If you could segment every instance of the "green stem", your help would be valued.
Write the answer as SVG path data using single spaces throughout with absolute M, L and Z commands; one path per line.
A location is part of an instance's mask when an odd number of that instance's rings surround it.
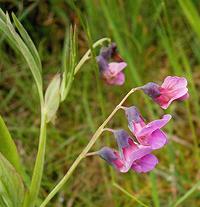
M 99 128 L 97 130 L 91 139 L 88 144 L 80 154 L 74 162 L 63 178 L 61 180 L 54 188 L 42 203 L 40 206 L 41 207 L 45 207 L 47 204 L 55 195 L 63 186 L 67 181 L 71 175 L 77 167 L 80 162 L 86 155 L 95 143 L 104 130 L 104 128 L 106 125 L 120 108 L 121 108 L 122 105 L 131 94 L 135 92 L 139 88 L 134 88 L 130 90 L 122 100 L 115 108 L 112 112 Z
M 139 204 L 144 207 L 149 207 L 147 205 L 142 202 L 136 197 L 134 196 L 123 188 L 116 183 L 115 182 L 112 184 L 122 192 L 134 200 Z
M 39 191 L 42 177 L 44 164 L 44 159 L 46 144 L 46 126 L 47 128 L 46 119 L 46 115 L 45 115 L 42 110 L 41 120 L 40 135 L 39 140 L 39 144 L 38 151 L 34 168 L 31 182 L 30 189 L 28 193 L 25 198 L 23 207 L 34 207 Z
M 89 59 L 90 59 L 91 49 L 89 49 L 81 59 L 75 68 L 74 73 L 75 76 L 80 69 L 83 64 Z M 93 49 L 94 48 L 100 45 L 105 41 L 111 42 L 109 41 L 112 41 L 108 38 L 103 38 L 99 40 L 92 45 Z

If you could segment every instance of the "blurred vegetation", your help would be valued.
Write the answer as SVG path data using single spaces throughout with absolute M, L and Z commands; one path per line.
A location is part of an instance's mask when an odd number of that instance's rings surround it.
M 70 180 L 63 189 L 51 202 L 50 207 L 93 206 L 105 207 L 110 206 L 140 206 L 130 195 L 134 196 L 148 206 L 200 206 L 200 188 L 198 182 L 200 178 L 199 136 L 200 132 L 200 108 L 199 104 L 200 70 L 200 2 L 196 0 L 154 0 L 150 1 L 138 0 L 76 0 L 22 1 L 12 0 L 10 1 L 0 1 L 0 7 L 5 11 L 14 12 L 28 32 L 38 49 L 43 65 L 43 78 L 46 83 L 61 69 L 62 50 L 66 28 L 69 28 L 71 23 L 77 25 L 78 35 L 79 58 L 83 55 L 89 47 L 91 43 L 103 37 L 110 37 L 117 43 L 121 56 L 129 63 L 126 71 L 126 83 L 121 87 L 108 86 L 99 80 L 93 61 L 89 61 L 81 70 L 75 79 L 67 101 L 62 104 L 56 122 L 48 128 L 45 170 L 42 182 L 41 199 L 45 198 L 53 187 L 62 177 L 91 137 L 95 130 L 129 90 L 134 87 L 152 81 L 160 83 L 168 75 L 186 76 L 189 82 L 190 98 L 186 103 L 177 103 L 170 107 L 169 112 L 173 115 L 173 119 L 166 130 L 169 135 L 169 144 L 163 149 L 155 152 L 161 161 L 152 174 L 138 174 L 131 172 L 120 174 L 113 170 L 103 161 L 96 157 L 88 158 L 82 162 Z M 23 160 L 27 174 L 31 175 L 37 150 L 40 118 L 39 113 L 40 109 L 36 87 L 24 61 L 20 55 L 16 55 L 8 45 L 3 34 L 0 38 L 0 111 L 16 143 Z M 160 117 L 164 112 L 153 105 L 150 100 L 137 93 L 128 100 L 126 105 L 137 105 L 148 121 L 156 117 Z M 119 112 L 108 126 L 110 127 L 127 129 L 127 122 L 122 112 Z M 116 145 L 112 136 L 105 133 L 94 147 L 98 149 L 105 144 L 112 146 Z M 28 175 L 26 181 L 30 183 Z

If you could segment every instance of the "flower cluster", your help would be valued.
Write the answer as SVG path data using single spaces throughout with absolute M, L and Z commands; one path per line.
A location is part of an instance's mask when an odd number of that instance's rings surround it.
M 125 76 L 123 72 L 122 73 L 123 70 L 127 65 L 122 59 L 117 51 L 117 48 L 115 43 L 111 43 L 108 47 L 103 47 L 100 52 L 100 54 L 96 57 L 97 63 L 98 63 L 101 77 L 107 84 L 112 85 L 122 85 L 125 81 Z
M 154 150 L 162 148 L 167 142 L 167 135 L 160 129 L 168 123 L 171 118 L 171 115 L 167 114 L 162 117 L 161 119 L 155 120 L 147 124 L 144 119 L 136 107 L 132 106 L 133 107 L 121 107 L 124 109 L 128 122 L 128 126 L 134 138 L 131 137 L 127 132 L 122 129 L 118 130 L 112 130 L 117 142 L 118 146 L 118 151 L 114 149 L 107 147 L 102 148 L 101 150 L 97 152 L 98 155 L 121 172 L 126 172 L 131 169 L 139 173 L 145 173 L 153 170 L 158 162 L 158 160 L 155 155 L 152 154 Z M 187 80 L 182 77 L 174 77 L 168 76 L 160 87 L 157 83 L 149 83 L 139 88 L 146 94 L 149 96 L 158 104 L 164 109 L 167 109 L 170 104 L 175 100 L 186 100 L 189 96 L 187 86 Z

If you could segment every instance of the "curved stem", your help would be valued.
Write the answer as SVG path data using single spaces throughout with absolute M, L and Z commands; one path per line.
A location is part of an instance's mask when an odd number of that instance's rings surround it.
M 104 128 L 103 131 L 113 132 L 112 133 L 116 130 L 114 130 L 110 128 Z M 122 107 L 118 108 L 121 109 L 121 108 Z
M 34 207 L 38 195 L 42 177 L 44 164 L 44 158 L 46 146 L 46 125 L 47 127 L 46 120 L 46 116 L 42 111 L 41 120 L 40 135 L 39 140 L 39 144 L 38 151 L 34 168 L 32 178 L 30 187 L 29 192 L 28 191 L 24 201 L 23 207 Z
M 45 207 L 47 204 L 55 195 L 63 186 L 67 181 L 71 175 L 77 167 L 80 162 L 85 156 L 89 151 L 95 143 L 104 130 L 104 128 L 106 125 L 120 108 L 121 108 L 122 105 L 131 94 L 137 90 L 138 90 L 138 88 L 134 88 L 130 90 L 122 100 L 115 108 L 112 112 L 103 123 L 97 130 L 91 139 L 88 144 L 80 154 L 74 162 L 63 178 L 61 180 L 54 188 L 42 203 L 40 206 L 41 207 Z
M 83 64 L 89 59 L 90 59 L 91 49 L 89 49 L 81 59 L 77 65 L 76 66 L 74 72 L 74 74 L 75 76 L 80 69 Z M 108 38 L 103 38 L 94 43 L 92 47 L 94 48 L 100 45 L 105 41 L 111 42 L 109 41 L 112 41 Z
M 96 152 L 91 152 L 86 154 L 85 157 L 94 156 L 94 155 L 98 155 L 98 154 L 97 150 Z

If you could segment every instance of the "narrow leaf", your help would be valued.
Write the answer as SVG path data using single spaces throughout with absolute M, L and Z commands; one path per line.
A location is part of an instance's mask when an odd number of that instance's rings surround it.
M 20 160 L 15 143 L 14 142 L 4 122 L 4 121 L 0 115 L 0 153 L 2 153 L 9 162 L 15 167 L 19 174 L 20 173 L 22 172 L 21 163 L 20 165 Z
M 6 35 L 8 42 L 13 49 L 17 51 L 18 49 L 17 48 L 17 44 L 10 33 L 5 22 L 0 18 L 0 31 L 4 34 Z
M 28 34 L 21 23 L 19 21 L 13 12 L 12 15 L 15 25 L 19 31 L 19 32 L 31 53 L 33 57 L 34 58 L 37 65 L 40 70 L 40 72 L 42 71 L 42 67 L 40 58 L 36 48 L 33 42 Z
M 0 206 L 3 207 L 21 207 L 23 203 L 24 195 L 24 187 L 23 182 L 21 178 L 14 168 L 4 156 L 0 153 Z
M 76 62 L 77 51 L 76 36 L 76 26 L 73 30 L 71 26 L 68 36 L 65 37 L 65 40 L 63 52 L 63 61 L 62 59 L 63 65 L 63 76 L 61 86 L 61 101 L 64 101 L 66 98 L 69 92 L 73 82 L 74 78 L 74 73 Z
M 41 75 L 40 70 L 37 65 L 31 53 L 27 47 L 26 45 L 21 38 L 16 32 L 12 24 L 8 15 L 7 16 L 7 25 L 9 32 L 9 34 L 14 41 L 16 42 L 17 46 L 17 47 L 22 54 L 26 61 L 31 71 L 36 83 L 38 90 L 41 102 L 43 101 L 42 81 L 42 79 Z

